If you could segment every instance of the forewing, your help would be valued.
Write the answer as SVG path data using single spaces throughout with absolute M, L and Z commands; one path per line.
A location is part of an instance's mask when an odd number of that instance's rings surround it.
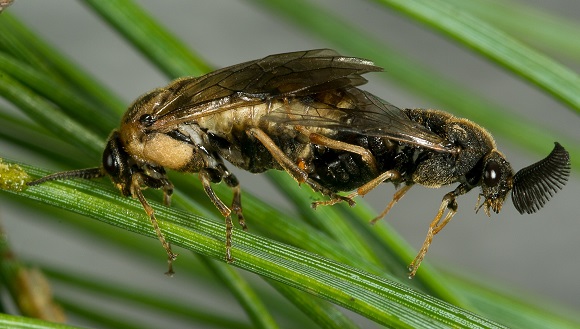
M 153 115 L 158 120 L 154 128 L 158 129 L 181 122 L 193 121 L 199 117 L 237 108 L 241 106 L 249 106 L 277 98 L 304 96 L 324 91 L 361 85 L 368 81 L 360 76 L 371 71 L 383 71 L 380 67 L 376 66 L 370 61 L 358 58 L 341 56 L 330 48 L 273 55 L 257 60 L 239 64 L 218 70 L 197 78 L 188 78 L 175 81 L 166 88 L 172 94 L 163 105 L 159 107 Z
M 385 137 L 402 142 L 443 152 L 454 153 L 454 149 L 440 136 L 432 132 L 423 126 L 411 120 L 397 107 L 365 91 L 356 88 L 352 88 L 345 91 L 341 97 L 349 100 L 344 102 L 348 106 L 342 107 L 338 104 L 326 102 L 316 102 L 306 111 L 302 110 L 294 111 L 292 107 L 283 107 L 272 112 L 263 119 L 283 124 L 307 126 L 334 129 L 338 131 L 343 131 L 357 133 L 363 135 Z

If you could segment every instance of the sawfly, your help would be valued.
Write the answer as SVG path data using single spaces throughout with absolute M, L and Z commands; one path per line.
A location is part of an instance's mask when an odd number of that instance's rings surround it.
M 189 173 L 197 173 L 206 194 L 225 218 L 226 226 L 225 259 L 231 263 L 232 213 L 236 215 L 240 226 L 246 230 L 242 209 L 240 184 L 223 161 L 256 174 L 270 169 L 285 170 L 296 180 L 329 197 L 326 201 L 314 202 L 313 207 L 343 202 L 354 205 L 353 197 L 364 195 L 383 182 L 393 183 L 398 189 L 384 211 L 374 221 L 386 215 L 389 210 L 414 184 L 435 187 L 458 183 L 454 190 L 446 194 L 431 224 L 421 250 L 409 267 L 411 277 L 415 274 L 433 238 L 454 217 L 458 207 L 456 198 L 479 186 L 481 190 L 476 210 L 483 208 L 488 217 L 491 210 L 498 213 L 511 190 L 513 204 L 520 213 L 533 213 L 543 206 L 548 199 L 566 183 L 570 170 L 569 154 L 558 142 L 546 158 L 515 173 L 487 131 L 469 120 L 455 117 L 443 111 L 418 109 L 401 109 L 359 88 L 366 81 L 362 74 L 383 71 L 370 60 L 342 56 L 332 50 L 322 49 L 278 54 L 221 69 L 199 77 L 181 78 L 141 96 L 129 108 L 123 117 L 119 128 L 111 133 L 104 150 L 100 167 L 55 173 L 28 183 L 34 185 L 58 179 L 109 177 L 124 196 L 136 197 L 144 208 L 168 256 L 170 275 L 175 256 L 158 225 L 153 210 L 141 191 L 146 188 L 162 189 L 165 204 L 169 206 L 173 187 L 166 174 L 166 169 Z M 234 193 L 231 206 L 227 206 L 213 191 L 212 184 L 223 181 Z M 337 193 L 342 191 L 355 191 L 345 196 Z

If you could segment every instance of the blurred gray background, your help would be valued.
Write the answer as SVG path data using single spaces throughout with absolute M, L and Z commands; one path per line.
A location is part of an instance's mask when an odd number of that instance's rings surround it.
M 579 308 L 580 286 L 578 282 L 580 234 L 579 211 L 580 180 L 574 167 L 572 177 L 565 189 L 537 214 L 521 216 L 508 201 L 500 214 L 489 218 L 482 212 L 475 214 L 473 210 L 479 191 L 473 191 L 459 199 L 459 212 L 448 226 L 436 237 L 427 257 L 428 261 L 499 282 L 509 291 L 530 293 L 534 296 Z M 430 68 L 443 73 L 450 79 L 480 91 L 500 104 L 517 110 L 520 114 L 553 130 L 559 130 L 580 141 L 577 116 L 542 92 L 424 27 L 366 1 L 341 1 L 319 0 L 318 3 L 387 44 L 393 45 Z M 335 47 L 248 1 L 151 1 L 138 1 L 187 44 L 217 68 L 262 57 L 269 54 L 314 48 Z M 23 20 L 75 61 L 121 95 L 128 104 L 139 95 L 153 88 L 165 85 L 169 81 L 81 4 L 73 1 L 17 1 L 8 10 Z M 16 252 L 34 259 L 53 259 L 58 264 L 77 267 L 96 275 L 130 275 L 166 287 L 174 283 L 157 283 L 165 280 L 156 273 L 148 273 L 126 264 L 121 255 L 116 258 L 61 232 L 55 232 L 26 219 L 27 210 L 22 207 L 13 207 L 1 198 L 0 216 Z M 422 243 L 429 223 L 436 211 L 444 194 L 454 188 L 428 189 L 417 186 L 391 212 L 386 219 L 417 249 Z M 369 84 L 365 88 L 398 106 L 432 108 L 438 105 L 377 78 L 371 75 Z M 499 148 L 508 158 L 516 170 L 528 165 L 547 155 L 553 145 L 553 140 L 545 140 L 545 155 L 531 154 L 495 135 Z M 264 179 L 259 176 L 236 172 L 244 189 L 252 191 L 273 203 L 285 205 Z M 525 2 L 577 21 L 580 16 L 580 2 L 575 0 L 541 1 Z M 391 184 L 385 184 L 364 198 L 379 210 L 390 200 L 394 189 Z M 14 154 L 10 158 L 25 161 L 27 156 Z

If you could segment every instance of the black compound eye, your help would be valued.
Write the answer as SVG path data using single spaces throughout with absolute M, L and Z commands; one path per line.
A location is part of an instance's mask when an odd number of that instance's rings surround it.
M 489 161 L 486 165 L 484 172 L 483 181 L 486 186 L 491 187 L 492 187 L 498 184 L 500 180 L 501 175 L 501 171 L 500 167 L 498 163 L 494 161 Z
M 145 127 L 149 127 L 156 121 L 154 117 L 149 114 L 143 114 L 139 119 L 140 123 L 144 125 Z
M 106 147 L 103 153 L 102 162 L 103 168 L 108 174 L 112 176 L 116 176 L 119 174 L 120 168 L 118 158 L 112 151 L 111 147 Z

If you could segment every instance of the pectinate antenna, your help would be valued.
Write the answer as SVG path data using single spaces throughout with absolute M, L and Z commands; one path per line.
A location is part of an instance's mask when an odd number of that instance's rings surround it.
M 28 186 L 38 185 L 48 181 L 59 180 L 65 180 L 77 178 L 90 179 L 102 177 L 105 175 L 101 168 L 89 168 L 87 169 L 83 169 L 67 171 L 54 173 L 43 177 L 33 181 L 27 183 Z
M 559 190 L 565 185 L 570 174 L 570 157 L 568 152 L 557 142 L 555 142 L 555 147 L 547 157 L 540 161 L 522 169 L 515 174 L 512 193 L 512 200 L 516 209 L 522 214 L 525 212 L 529 214 L 536 212 Z

